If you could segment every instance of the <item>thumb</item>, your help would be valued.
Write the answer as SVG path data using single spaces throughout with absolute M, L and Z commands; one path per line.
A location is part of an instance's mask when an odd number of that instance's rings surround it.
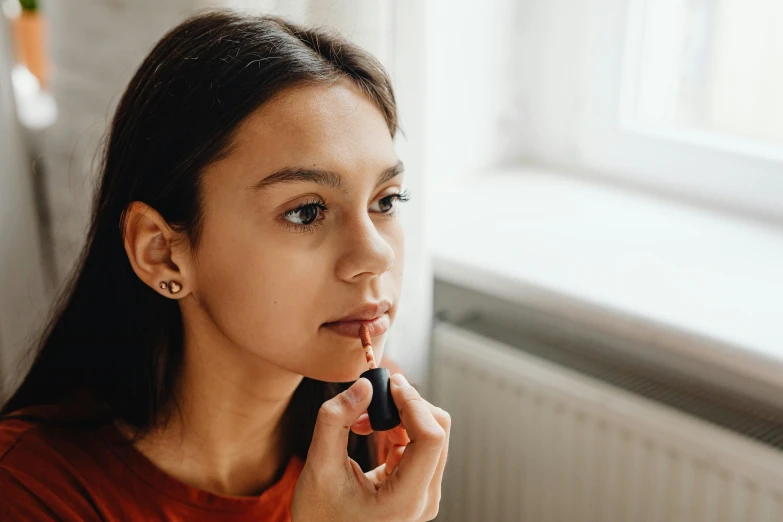
M 324 402 L 320 408 L 316 422 L 307 460 L 318 466 L 343 466 L 347 461 L 347 450 L 348 438 L 351 425 L 365 412 L 370 403 L 372 396 L 372 386 L 366 378 L 360 378 L 349 388 L 328 401 Z

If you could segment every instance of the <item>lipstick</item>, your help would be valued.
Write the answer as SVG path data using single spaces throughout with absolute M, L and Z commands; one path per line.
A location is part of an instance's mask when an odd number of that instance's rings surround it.
M 388 369 L 377 367 L 372 348 L 368 325 L 362 324 L 359 330 L 360 337 L 369 369 L 364 372 L 359 376 L 369 380 L 373 389 L 372 399 L 367 411 L 372 429 L 376 431 L 384 431 L 392 429 L 400 424 L 399 413 L 391 395 L 390 376 Z
M 371 343 L 371 339 L 367 325 L 363 325 L 360 327 L 360 331 L 359 335 L 365 352 L 366 361 L 370 370 L 377 368 L 377 365 L 374 356 Z

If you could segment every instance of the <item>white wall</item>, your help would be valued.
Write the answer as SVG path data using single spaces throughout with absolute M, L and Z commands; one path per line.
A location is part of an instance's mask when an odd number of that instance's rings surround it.
M 431 347 L 430 340 L 433 311 L 433 277 L 429 236 L 430 228 L 427 211 L 431 201 L 429 159 L 432 144 L 429 138 L 427 110 L 432 100 L 432 92 L 427 82 L 427 71 L 430 49 L 426 34 L 432 15 L 427 3 L 420 0 L 396 0 L 393 22 L 393 60 L 390 65 L 397 98 L 400 119 L 405 135 L 397 137 L 397 152 L 406 164 L 406 183 L 413 197 L 400 214 L 406 233 L 406 268 L 401 301 L 395 327 L 390 337 L 389 353 L 406 371 L 411 381 L 427 390 Z
M 521 117 L 519 106 L 513 102 L 515 85 L 511 80 L 519 73 L 516 61 L 519 53 L 515 46 L 516 18 L 521 2 L 517 0 L 489 0 L 478 2 L 467 0 L 432 0 L 426 27 L 426 82 L 430 93 L 426 107 L 428 155 L 428 171 L 435 191 L 438 183 L 447 183 L 456 176 L 466 175 L 503 164 L 515 156 L 515 130 Z
M 16 381 L 19 358 L 30 344 L 31 337 L 45 311 L 45 284 L 39 249 L 38 226 L 33 193 L 32 175 L 19 126 L 17 122 L 10 77 L 11 62 L 8 29 L 4 18 L 0 15 L 0 401 Z

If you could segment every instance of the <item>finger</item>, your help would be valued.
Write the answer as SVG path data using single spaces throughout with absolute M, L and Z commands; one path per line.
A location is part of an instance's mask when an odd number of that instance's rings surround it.
M 397 445 L 406 445 L 411 441 L 405 429 L 402 425 L 398 425 L 398 426 L 386 432 L 388 438 L 392 444 Z
M 451 423 L 451 419 L 449 414 L 443 410 L 429 403 L 427 403 L 429 409 L 438 423 L 443 428 L 446 433 L 446 440 L 443 448 L 441 452 L 437 466 L 431 482 L 428 488 L 426 496 L 423 500 L 423 509 L 418 519 L 425 520 L 432 520 L 436 518 L 439 512 L 439 506 L 441 498 L 442 488 L 442 481 L 447 460 Z M 390 469 L 387 461 L 386 470 Z M 377 485 L 375 489 L 380 489 Z
M 450 415 L 442 409 L 428 403 L 430 410 L 437 421 L 446 432 L 446 441 L 441 453 L 433 478 L 428 491 L 429 495 L 428 501 L 429 505 L 428 519 L 434 518 L 438 511 L 438 506 L 441 496 L 441 490 L 443 477 L 445 470 L 448 457 L 448 452 L 450 435 L 451 421 Z
M 427 491 L 439 462 L 441 453 L 446 440 L 446 432 L 436 420 L 427 402 L 423 400 L 416 389 L 410 385 L 402 374 L 395 374 L 392 379 L 391 392 L 410 440 L 398 464 L 396 472 L 389 478 L 390 490 L 403 496 L 420 497 L 422 493 Z
M 365 476 L 378 488 L 384 481 L 388 479 L 388 475 L 386 472 L 386 464 L 381 464 L 381 465 L 372 470 L 365 473 Z
M 389 475 L 397 468 L 406 448 L 406 445 L 395 445 L 390 448 L 385 461 L 386 470 Z
M 378 437 L 387 436 L 390 441 L 394 444 L 398 444 L 403 445 L 407 444 L 410 440 L 404 428 L 400 425 L 391 430 L 383 432 L 378 432 Z M 365 436 L 374 433 L 374 430 L 372 429 L 368 415 L 366 413 L 361 415 L 357 421 L 351 426 L 351 430 L 358 435 L 363 435 Z
M 405 429 L 400 425 L 386 432 L 388 439 L 391 444 L 386 459 L 386 469 L 388 474 L 391 474 L 396 468 L 408 443 L 410 443 L 410 439 Z
M 351 431 L 352 431 L 358 435 L 368 435 L 373 433 L 367 413 L 363 413 L 359 418 L 351 427 Z
M 360 378 L 351 387 L 329 400 L 323 403 L 318 414 L 310 447 L 307 458 L 308 463 L 312 463 L 319 466 L 344 466 L 347 461 L 347 449 L 349 428 L 366 410 L 369 405 L 372 395 L 372 386 L 366 378 Z

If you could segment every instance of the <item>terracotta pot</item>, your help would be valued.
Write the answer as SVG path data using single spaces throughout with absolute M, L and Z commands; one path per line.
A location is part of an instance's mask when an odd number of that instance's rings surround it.
M 47 86 L 48 65 L 45 53 L 45 21 L 41 15 L 35 12 L 22 11 L 21 15 L 17 17 L 12 21 L 17 59 L 26 66 L 38 79 L 42 87 Z

